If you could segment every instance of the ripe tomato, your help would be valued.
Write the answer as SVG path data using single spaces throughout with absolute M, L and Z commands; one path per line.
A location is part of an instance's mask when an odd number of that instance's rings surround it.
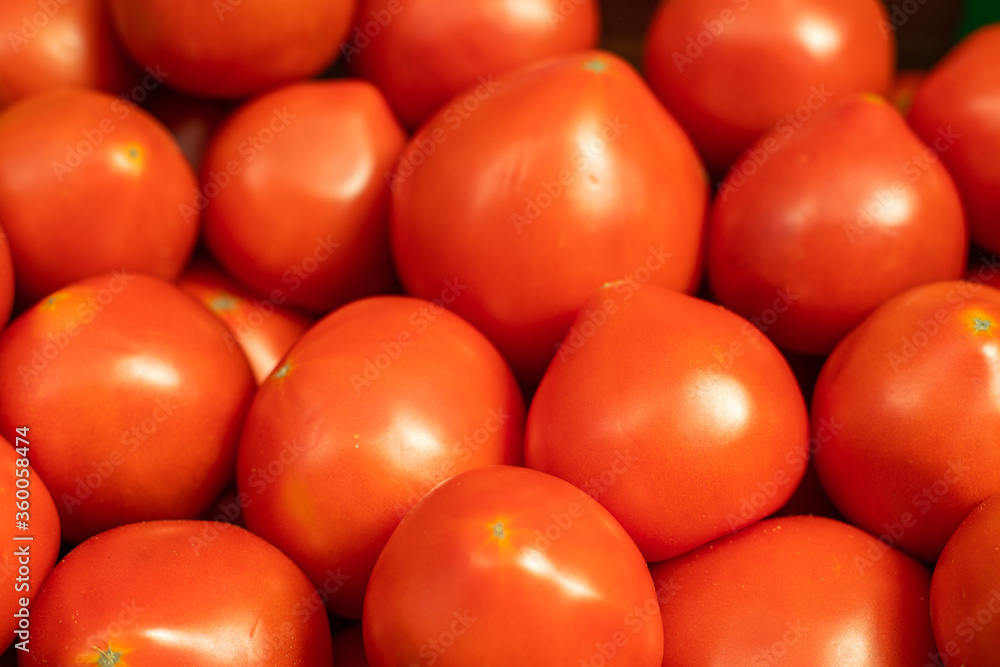
M 967 210 L 973 239 L 990 252 L 1000 252 L 1000 165 L 997 160 L 1000 147 L 1000 25 L 993 25 L 973 33 L 931 71 L 918 92 L 908 118 L 915 131 L 929 143 L 937 140 L 943 130 L 958 140 L 940 152 L 942 160 L 956 180 Z
M 636 290 L 625 281 L 599 289 L 585 304 L 544 377 L 531 404 L 525 440 L 526 465 L 569 481 L 603 504 L 634 539 L 648 563 L 671 558 L 764 517 L 781 507 L 794 491 L 807 464 L 808 416 L 797 382 L 778 350 L 754 326 L 716 305 L 652 285 Z
M 320 73 L 337 57 L 338 45 L 347 32 L 355 6 L 355 0 L 214 0 L 210 2 L 177 2 L 173 0 L 109 0 L 115 26 L 125 48 L 139 65 L 161 67 L 169 73 L 167 84 L 181 91 L 198 96 L 217 98 L 238 98 Z
M 311 323 L 309 319 L 280 305 L 271 299 L 257 299 L 207 260 L 199 259 L 192 263 L 178 282 L 178 286 L 199 300 L 221 320 L 228 330 L 225 339 L 230 352 L 238 346 L 249 361 L 255 380 L 258 385 L 274 370 L 280 360 L 308 328 Z
M 933 562 L 962 520 L 988 496 L 1000 490 L 1000 394 L 997 390 L 997 369 L 1000 362 L 1000 291 L 975 283 L 953 281 L 915 288 L 884 303 L 833 351 L 820 374 L 812 404 L 813 431 L 822 423 L 833 424 L 832 435 L 814 455 L 820 480 L 832 501 L 849 521 L 925 561 Z
M 190 220 L 205 205 L 205 244 L 231 275 L 263 295 L 286 299 L 290 305 L 324 313 L 355 298 L 392 290 L 395 284 L 388 239 L 387 211 L 389 191 L 383 174 L 391 169 L 406 138 L 379 91 L 366 81 L 327 81 L 295 84 L 256 99 L 235 112 L 214 138 L 202 167 L 202 189 L 184 211 Z
M 963 276 L 969 241 L 961 201 L 953 182 L 933 151 L 913 135 L 896 109 L 880 98 L 859 97 L 840 103 L 795 133 L 768 132 L 744 155 L 722 185 L 709 218 L 708 277 L 719 302 L 760 324 L 779 347 L 806 354 L 825 354 L 883 301 L 914 286 Z M 955 141 L 945 134 L 940 140 Z
M 362 628 L 360 624 L 353 624 L 340 632 L 333 637 L 333 648 L 334 666 L 339 667 L 369 667 L 364 649 Z
M 238 487 L 245 500 L 246 525 L 286 552 L 314 581 L 331 613 L 359 619 L 365 588 L 379 553 L 400 519 L 438 482 L 475 466 L 521 462 L 524 404 L 509 367 L 483 335 L 438 303 L 391 295 L 357 301 L 320 320 L 289 352 L 283 365 L 262 384 L 244 425 L 238 460 Z
M 8 527 L 4 532 L 6 543 L 0 554 L 0 653 L 13 642 L 29 641 L 24 647 L 30 647 L 32 612 L 28 605 L 22 606 L 22 601 L 32 601 L 57 560 L 60 544 L 60 523 L 56 507 L 46 486 L 33 467 L 25 464 L 36 456 L 32 445 L 34 439 L 30 427 L 26 430 L 5 432 L 17 446 L 18 451 L 4 438 L 0 436 L 0 507 Z
M 447 280 L 459 281 L 469 289 L 448 306 L 477 326 L 499 347 L 525 385 L 536 385 L 578 310 L 594 290 L 606 281 L 624 278 L 636 284 L 649 282 L 681 291 L 694 291 L 700 279 L 700 258 L 707 190 L 703 170 L 688 139 L 630 66 L 610 53 L 590 52 L 548 60 L 510 73 L 454 99 L 425 124 L 403 152 L 393 178 L 392 241 L 397 267 L 409 293 L 432 299 Z
M 305 605 L 314 592 L 306 576 L 278 549 L 243 529 L 230 525 L 210 543 L 200 537 L 205 521 L 156 521 L 120 526 L 89 539 L 71 551 L 50 574 L 32 609 L 32 651 L 20 655 L 20 667 L 39 665 L 92 665 L 125 667 L 183 665 L 187 667 L 229 667 L 233 665 L 293 665 L 297 667 L 331 667 L 331 636 L 324 609 L 308 610 Z
M 32 94 L 59 87 L 79 87 L 97 89 L 112 93 L 122 93 L 139 77 L 122 52 L 115 37 L 104 0 L 4 0 L 0 5 L 0 33 L 9 47 L 0 49 L 0 107 Z
M 930 593 L 931 611 L 936 642 L 944 664 L 973 665 L 1000 664 L 1000 492 L 990 497 L 980 505 L 966 518 L 948 541 L 935 568 Z
M 399 524 L 378 560 L 365 598 L 363 628 L 366 652 L 371 667 L 407 667 L 415 663 L 454 667 L 473 665 L 517 665 L 521 667 L 604 664 L 609 660 L 632 667 L 658 667 L 663 654 L 662 631 L 653 584 L 639 551 L 611 515 L 583 492 L 554 477 L 522 468 L 491 466 L 462 473 L 438 486 Z
M 23 306 L 80 279 L 115 270 L 143 271 L 172 281 L 180 275 L 194 247 L 198 232 L 197 220 L 186 224 L 179 208 L 196 185 L 194 175 L 169 133 L 144 111 L 110 95 L 90 91 L 62 89 L 24 99 L 0 113 L 0 219 L 8 236 L 15 271 L 18 300 Z
M 794 2 L 755 2 L 751 0 L 665 0 L 660 6 L 648 32 L 644 64 L 652 88 L 689 134 L 711 170 L 718 175 L 725 171 L 744 149 L 768 129 L 780 131 L 799 127 L 803 119 L 825 104 L 828 99 L 852 93 L 887 93 L 894 73 L 895 35 L 883 4 L 877 0 L 798 0 Z
M 385 93 L 393 109 L 408 127 L 416 127 L 451 98 L 483 77 L 487 78 L 546 57 L 592 48 L 597 44 L 600 17 L 596 0 L 524 0 L 514 3 L 503 0 L 360 0 L 352 32 L 341 49 L 353 73 L 372 81 Z
M 920 665 L 935 651 L 927 602 L 931 575 L 920 563 L 847 524 L 820 517 L 791 517 L 767 520 L 673 560 L 650 568 L 656 586 L 670 594 L 660 596 L 665 645 L 664 667 L 804 665 L 811 667 L 843 667 L 847 665 L 878 665 L 882 667 L 912 667 Z
M 206 309 L 171 284 L 149 276 L 118 272 L 82 281 L 52 294 L 15 320 L 0 339 L 0 427 L 5 434 L 27 423 L 35 443 L 32 462 L 57 501 L 64 539 L 75 543 L 100 531 L 128 522 L 164 518 L 192 518 L 200 516 L 232 477 L 238 433 L 254 387 L 251 372 L 241 351 L 227 348 L 225 327 Z

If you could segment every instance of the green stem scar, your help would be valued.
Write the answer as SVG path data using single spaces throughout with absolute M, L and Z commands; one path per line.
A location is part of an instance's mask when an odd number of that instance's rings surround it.
M 114 651 L 109 647 L 105 652 L 95 647 L 93 648 L 98 651 L 99 654 L 95 664 L 101 667 L 113 667 L 119 663 L 119 660 L 122 655 L 121 652 Z
M 499 539 L 505 539 L 505 530 L 503 524 L 500 522 L 493 524 L 492 531 L 493 536 Z

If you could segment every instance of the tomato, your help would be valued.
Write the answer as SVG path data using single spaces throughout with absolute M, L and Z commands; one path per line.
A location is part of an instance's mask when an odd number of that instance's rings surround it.
M 172 281 L 180 275 L 193 249 L 198 233 L 197 221 L 186 223 L 179 208 L 195 187 L 195 177 L 173 139 L 163 127 L 142 110 L 112 96 L 89 91 L 63 89 L 27 98 L 7 108 L 0 116 L 0 219 L 7 234 L 15 271 L 18 301 L 24 306 L 77 280 L 114 270 L 143 271 Z
M 281 367 L 261 385 L 244 425 L 239 451 L 237 479 L 248 527 L 283 550 L 303 569 L 323 593 L 330 612 L 359 619 L 365 587 L 380 552 L 399 520 L 436 484 L 462 471 L 481 465 L 521 462 L 524 415 L 523 400 L 509 367 L 482 334 L 438 303 L 403 297 L 385 296 L 356 301 L 321 320 L 290 351 Z
M 714 203 L 709 222 L 708 276 L 719 302 L 758 324 L 779 347 L 806 354 L 826 354 L 884 300 L 917 285 L 962 277 L 965 270 L 968 238 L 961 201 L 953 182 L 933 151 L 912 134 L 897 110 L 880 98 L 857 97 L 838 103 L 794 133 L 770 132 L 759 139 L 728 175 Z M 941 141 L 955 141 L 942 134 Z
M 201 515 L 232 477 L 239 430 L 254 387 L 250 369 L 241 351 L 226 345 L 227 329 L 206 309 L 173 285 L 147 275 L 118 272 L 82 281 L 52 294 L 15 320 L 0 339 L 0 426 L 6 434 L 19 425 L 29 425 L 34 442 L 32 462 L 57 501 L 64 538 L 73 543 L 122 523 L 163 518 L 193 518 Z
M 0 31 L 9 48 L 0 49 L 0 108 L 26 96 L 59 87 L 81 87 L 97 89 L 112 93 L 124 92 L 139 78 L 122 52 L 114 36 L 104 0 L 4 0 L 0 5 Z
M 255 380 L 258 385 L 274 370 L 280 360 L 311 324 L 309 319 L 280 305 L 270 299 L 257 299 L 208 261 L 195 260 L 178 282 L 178 286 L 199 300 L 221 320 L 228 330 L 225 340 L 230 351 L 238 347 L 242 350 L 250 364 Z
M 402 153 L 394 176 L 391 229 L 394 257 L 408 293 L 433 299 L 449 279 L 467 288 L 447 305 L 486 333 L 508 359 L 525 386 L 536 385 L 577 312 L 595 288 L 607 281 L 625 278 L 638 285 L 648 282 L 682 291 L 695 291 L 699 278 L 707 183 L 690 141 L 628 64 L 607 52 L 589 52 L 545 61 L 503 76 L 455 98 L 422 127 Z
M 928 605 L 930 574 L 920 563 L 849 525 L 821 517 L 792 517 L 766 520 L 674 560 L 652 566 L 652 579 L 668 594 L 660 596 L 666 651 L 662 665 L 672 667 L 693 665 L 734 666 L 807 665 L 811 667 L 842 667 L 846 665 L 878 665 L 882 667 L 915 667 L 935 652 Z
M 360 0 L 350 38 L 341 48 L 352 72 L 373 82 L 385 93 L 393 109 L 408 127 L 416 127 L 451 98 L 470 85 L 546 57 L 592 48 L 597 44 L 600 18 L 596 0 L 522 0 L 516 3 L 499 0 L 472 2 L 460 0 Z
M 315 592 L 304 575 L 281 551 L 243 529 L 230 526 L 209 543 L 200 537 L 205 521 L 156 521 L 121 526 L 91 538 L 71 551 L 52 572 L 32 608 L 32 650 L 18 657 L 21 667 L 32 665 L 64 665 L 95 664 L 104 667 L 174 666 L 203 667 L 280 664 L 301 667 L 329 667 L 332 663 L 330 630 L 324 609 L 305 606 Z
M 15 278 L 9 243 L 7 239 L 7 234 L 0 227 L 0 323 L 5 326 L 11 315 L 15 294 Z
M 7 527 L 4 533 L 6 543 L 0 555 L 0 652 L 15 642 L 30 640 L 32 616 L 29 606 L 57 560 L 60 544 L 60 521 L 54 502 L 45 484 L 28 462 L 35 457 L 33 433 L 29 427 L 5 431 L 10 441 L 0 436 L 0 504 Z
M 355 298 L 392 290 L 395 284 L 388 239 L 387 211 L 389 192 L 385 179 L 406 139 L 379 91 L 366 81 L 327 81 L 295 84 L 256 99 L 238 110 L 215 136 L 203 165 L 201 190 L 185 210 L 190 220 L 205 206 L 205 243 L 224 268 L 239 280 L 271 300 L 285 299 L 292 305 L 322 314 Z
M 356 0 L 214 0 L 210 2 L 177 2 L 173 0 L 109 0 L 114 24 L 126 50 L 139 65 L 165 69 L 167 85 L 192 95 L 215 98 L 240 98 L 320 73 L 337 57 L 340 41 L 347 34 Z
M 931 609 L 935 638 L 944 664 L 985 665 L 1000 663 L 1000 559 L 1000 494 L 994 494 L 978 506 L 962 523 L 948 541 L 935 568 L 930 593 Z
M 164 87 L 157 90 L 144 105 L 145 109 L 162 123 L 172 134 L 195 171 L 199 171 L 210 142 L 215 133 L 233 110 L 233 105 L 225 102 L 191 97 L 176 92 Z
M 750 0 L 666 0 L 660 6 L 648 31 L 644 61 L 651 87 L 692 138 L 711 171 L 721 175 L 748 146 L 767 130 L 786 131 L 797 127 L 832 98 L 853 93 L 886 93 L 891 85 L 895 63 L 895 34 L 883 4 L 877 0 L 798 0 L 794 2 L 754 2 Z
M 670 558 L 762 518 L 781 507 L 796 488 L 808 460 L 808 416 L 797 382 L 778 350 L 753 326 L 718 306 L 650 284 L 637 290 L 624 281 L 599 289 L 585 304 L 545 375 L 532 402 L 525 437 L 525 465 L 570 481 L 600 502 L 621 523 L 649 562 Z
M 638 550 L 612 516 L 583 492 L 554 477 L 522 468 L 491 466 L 462 473 L 436 487 L 398 526 L 378 560 L 365 598 L 363 628 L 366 652 L 371 667 L 407 667 L 412 664 L 436 664 L 442 667 L 474 665 L 517 665 L 521 667 L 603 664 L 602 658 L 634 667 L 658 667 L 663 654 L 662 631 L 653 582 Z
M 1000 24 L 978 30 L 969 36 L 932 70 L 918 91 L 909 116 L 909 121 L 915 131 L 929 143 L 939 141 L 944 134 L 957 139 L 944 146 L 935 145 L 943 162 L 954 176 L 966 207 L 973 239 L 984 248 L 992 252 L 1000 252 L 1000 164 L 996 161 L 1000 148 L 1000 28 Z
M 362 628 L 360 624 L 354 624 L 339 632 L 333 639 L 333 655 L 335 667 L 369 667 L 364 649 Z
M 997 366 L 1000 361 L 1000 291 L 975 283 L 953 281 L 934 284 L 908 291 L 883 304 L 833 351 L 820 374 L 812 404 L 813 431 L 826 424 L 828 438 L 814 454 L 818 475 L 830 498 L 849 521 L 927 562 L 933 562 L 962 520 L 983 500 L 1000 489 L 1000 395 L 997 391 Z

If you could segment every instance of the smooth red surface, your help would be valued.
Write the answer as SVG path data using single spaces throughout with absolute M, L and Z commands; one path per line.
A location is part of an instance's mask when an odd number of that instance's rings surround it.
M 366 595 L 363 624 L 366 651 L 371 667 L 400 667 L 431 663 L 443 667 L 495 664 L 528 667 L 587 664 L 599 659 L 602 645 L 610 642 L 617 662 L 635 667 L 658 667 L 663 654 L 662 631 L 652 580 L 638 550 L 615 520 L 587 495 L 555 477 L 522 468 L 495 466 L 465 472 L 440 485 L 399 525 L 379 558 Z
M 329 667 L 332 663 L 330 630 L 324 609 L 309 611 L 304 604 L 314 592 L 307 578 L 286 556 L 265 541 L 238 527 L 229 527 L 212 541 L 202 539 L 205 521 L 158 521 L 118 527 L 89 539 L 69 553 L 53 571 L 33 607 L 31 652 L 19 655 L 19 666 L 82 664 L 125 667 L 230 667 L 234 665 L 286 665 L 300 667 Z
M 897 110 L 882 99 L 866 96 L 838 103 L 794 133 L 766 133 L 737 163 L 737 168 L 723 181 L 709 220 L 708 275 L 718 302 L 759 324 L 779 347 L 800 353 L 826 354 L 884 300 L 917 285 L 962 277 L 966 264 L 968 236 L 959 192 L 935 153 L 912 133 Z M 954 136 L 937 136 L 938 145 L 955 144 Z
M 763 521 L 731 537 L 721 539 L 679 558 L 652 566 L 651 572 L 658 589 L 671 592 L 660 596 L 666 650 L 662 667 L 795 665 L 814 667 L 843 667 L 847 665 L 878 665 L 886 667 L 922 666 L 935 651 L 928 605 L 930 574 L 925 567 L 903 553 L 887 547 L 854 526 L 819 517 L 790 517 Z
M 124 274 L 98 276 L 58 291 L 21 315 L 0 338 L 0 426 L 5 434 L 26 423 L 35 441 L 32 463 L 51 491 L 60 513 L 64 540 L 76 543 L 104 529 L 139 520 L 199 517 L 232 479 L 238 433 L 255 385 L 248 365 L 240 350 L 227 348 L 225 327 L 209 311 L 176 287 L 152 276 Z
M 978 284 L 954 281 L 934 284 L 906 292 L 885 303 L 835 349 L 820 374 L 812 404 L 813 434 L 824 421 L 834 434 L 815 454 L 816 469 L 827 494 L 848 520 L 927 562 L 933 562 L 962 520 L 987 497 L 1000 491 L 1000 378 L 1000 291 Z
M 282 366 L 261 385 L 245 423 L 238 458 L 238 488 L 249 500 L 244 509 L 247 526 L 279 547 L 301 566 L 321 591 L 330 612 L 359 619 L 365 586 L 382 548 L 400 519 L 436 484 L 464 470 L 483 465 L 521 462 L 524 415 L 523 400 L 509 367 L 484 336 L 455 314 L 423 300 L 388 296 L 356 301 L 321 320 L 291 349 Z

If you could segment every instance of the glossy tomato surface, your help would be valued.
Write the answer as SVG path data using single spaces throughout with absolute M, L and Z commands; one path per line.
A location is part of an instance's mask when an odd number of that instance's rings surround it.
M 663 654 L 662 631 L 654 587 L 641 555 L 617 522 L 597 503 L 570 484 L 536 471 L 503 466 L 492 466 L 465 472 L 436 487 L 399 525 L 380 556 L 365 598 L 363 629 L 368 662 L 374 667 L 408 667 L 412 664 L 436 664 L 442 667 L 464 667 L 468 665 L 518 665 L 524 667 L 600 664 L 609 657 L 631 667 L 657 667 Z
M 934 561 L 958 525 L 981 502 L 1000 489 L 1000 394 L 997 389 L 1000 354 L 1000 291 L 976 283 L 953 281 L 913 289 L 886 302 L 836 348 L 822 370 L 812 402 L 813 432 L 823 423 L 833 425 L 832 437 L 815 453 L 816 468 L 826 492 L 849 521 L 929 563 Z
M 658 96 L 686 129 L 712 172 L 721 175 L 745 148 L 767 130 L 794 129 L 835 96 L 870 92 L 882 94 L 888 91 L 895 69 L 895 35 L 883 4 L 877 0 L 798 0 L 794 2 L 755 2 L 751 0 L 665 0 L 650 24 L 644 59 L 647 76 Z
M 0 35 L 4 36 L 5 47 L 0 50 L 0 108 L 31 94 L 63 86 L 90 88 L 112 93 L 123 93 L 141 80 L 142 74 L 135 73 L 115 38 L 106 5 L 103 0 L 5 0 L 0 6 Z
M 716 541 L 682 557 L 652 566 L 651 571 L 656 586 L 672 593 L 661 598 L 665 648 L 663 667 L 805 665 L 812 667 L 836 667 L 874 665 L 889 667 L 919 667 L 935 653 L 928 605 L 930 574 L 923 565 L 852 526 L 821 517 L 789 517 L 763 521 L 732 536 Z
M 935 568 L 931 588 L 931 609 L 935 636 L 938 648 L 945 660 L 955 660 L 945 664 L 976 665 L 988 665 L 1000 662 L 1000 562 L 1000 494 L 995 494 L 978 506 L 963 522 L 948 541 Z
M 4 434 L 21 425 L 30 425 L 34 441 L 32 462 L 50 490 L 59 509 L 64 539 L 76 543 L 98 532 L 124 523 L 162 518 L 192 518 L 200 516 L 232 477 L 239 429 L 255 385 L 243 353 L 226 345 L 227 330 L 208 310 L 173 285 L 143 274 L 117 272 L 82 281 L 54 293 L 21 315 L 0 338 L 0 426 Z
M 21 667 L 40 665 L 98 665 L 102 667 L 230 667 L 234 665 L 285 665 L 301 667 L 329 667 L 332 663 L 330 630 L 324 609 L 308 610 L 305 603 L 314 591 L 305 575 L 278 549 L 243 529 L 230 526 L 213 541 L 202 540 L 203 521 L 156 521 L 122 526 L 94 536 L 70 552 L 53 571 L 33 606 L 31 651 L 18 656 Z
M 202 199 L 191 201 L 184 214 L 193 219 L 205 205 L 205 242 L 213 254 L 232 275 L 264 296 L 279 294 L 292 305 L 323 314 L 355 298 L 393 290 L 395 284 L 388 239 L 387 211 L 389 191 L 386 180 L 406 139 L 379 90 L 364 81 L 327 81 L 295 84 L 256 99 L 235 112 L 214 138 L 202 168 Z
M 918 91 L 908 118 L 915 131 L 930 144 L 944 131 L 959 138 L 953 145 L 941 151 L 941 159 L 953 175 L 962 194 L 967 210 L 973 238 L 979 245 L 993 252 L 1000 252 L 1000 165 L 996 159 L 1000 148 L 1000 25 L 993 25 L 981 29 L 968 37 L 932 70 Z
M 361 0 L 352 30 L 342 50 L 352 72 L 373 82 L 385 93 L 394 110 L 407 126 L 416 127 L 452 97 L 467 87 L 525 64 L 551 56 L 592 48 L 596 45 L 600 20 L 597 0 L 521 0 L 515 3 L 504 0 L 467 1 L 462 0 Z
M 322 319 L 290 350 L 282 366 L 261 385 L 245 423 L 238 458 L 238 486 L 247 499 L 245 514 L 248 527 L 282 549 L 311 577 L 331 613 L 359 619 L 365 587 L 382 547 L 400 520 L 434 485 L 464 470 L 483 465 L 521 462 L 524 415 L 523 400 L 509 367 L 485 337 L 442 305 L 411 298 L 388 296 L 359 300 Z
M 922 143 L 909 129 L 898 111 L 879 97 L 856 97 L 833 106 L 793 134 L 774 131 L 764 135 L 739 159 L 721 187 L 712 208 L 709 225 L 708 274 L 718 301 L 759 325 L 779 347 L 806 354 L 826 354 L 881 302 L 914 286 L 963 276 L 969 240 L 961 200 L 956 188 L 934 149 Z M 935 145 L 944 146 L 957 141 L 952 135 L 942 134 Z
M 239 98 L 319 73 L 337 57 L 341 40 L 347 32 L 355 6 L 355 0 L 214 0 L 210 2 L 177 2 L 173 0 L 108 0 L 115 26 L 125 48 L 136 62 L 143 66 L 159 66 L 168 72 L 167 85 L 192 95 L 215 98 Z
M 525 443 L 526 465 L 567 480 L 589 494 L 610 511 L 634 540 L 648 562 L 671 558 L 762 518 L 781 507 L 798 485 L 807 464 L 808 414 L 795 378 L 778 350 L 749 323 L 713 304 L 649 284 L 637 290 L 624 281 L 598 290 L 584 306 L 542 380 L 530 408 Z
M 392 240 L 397 267 L 408 293 L 435 299 L 450 279 L 468 287 L 449 307 L 477 326 L 499 347 L 525 385 L 536 384 L 577 312 L 592 291 L 607 281 L 626 278 L 636 283 L 651 283 L 681 291 L 693 291 L 699 282 L 704 214 L 707 202 L 707 185 L 701 165 L 687 137 L 629 65 L 610 53 L 588 52 L 540 62 L 459 94 L 420 129 L 402 154 L 393 177 Z
M 91 91 L 62 89 L 26 98 L 0 113 L 0 219 L 6 232 L 14 264 L 18 301 L 24 306 L 75 281 L 113 270 L 143 271 L 172 281 L 180 275 L 191 253 L 198 234 L 197 220 L 186 222 L 179 209 L 195 189 L 195 177 L 170 134 L 146 112 L 117 97 Z

